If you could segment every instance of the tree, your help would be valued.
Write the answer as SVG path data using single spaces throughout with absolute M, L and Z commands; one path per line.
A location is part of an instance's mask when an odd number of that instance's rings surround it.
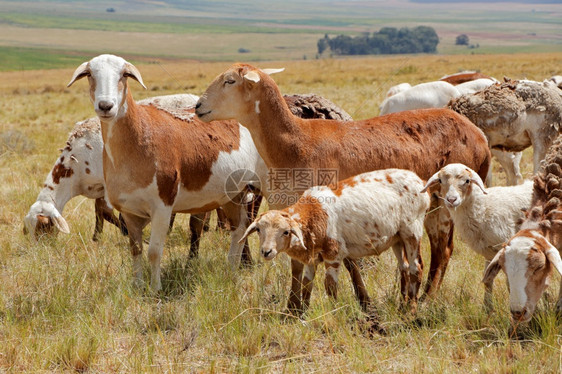
M 461 34 L 456 37 L 456 41 L 455 44 L 458 45 L 469 45 L 469 39 L 468 35 L 464 34 Z

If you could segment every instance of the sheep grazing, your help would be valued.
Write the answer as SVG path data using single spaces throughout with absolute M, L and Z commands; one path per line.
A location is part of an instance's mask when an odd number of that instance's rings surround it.
M 451 101 L 448 106 L 455 111 L 464 115 L 485 132 L 491 148 L 503 151 L 520 152 L 532 145 L 533 149 L 533 156 L 534 174 L 539 170 L 540 162 L 544 158 L 548 149 L 560 131 L 562 120 L 562 97 L 557 89 L 548 84 L 529 81 L 508 81 L 501 84 L 493 85 L 474 94 L 462 96 Z M 508 180 L 508 184 L 516 184 L 518 180 Z M 516 179 L 520 179 L 520 175 L 516 175 Z
M 400 84 L 390 87 L 386 95 L 387 98 L 409 89 L 412 87 L 409 83 L 400 83 Z
M 453 220 L 459 236 L 472 250 L 486 258 L 486 265 L 492 260 L 503 244 L 519 231 L 520 226 L 524 219 L 524 212 L 530 207 L 533 189 L 532 181 L 528 181 L 521 185 L 508 187 L 494 187 L 486 189 L 482 180 L 476 172 L 462 164 L 450 164 L 445 166 L 428 180 L 422 192 L 426 191 L 430 186 L 438 185 L 440 195 Z M 491 305 L 491 295 L 493 283 L 489 283 L 486 288 L 484 303 L 489 309 Z
M 138 105 L 134 101 L 128 85 L 128 77 L 136 80 L 144 87 L 141 75 L 136 67 L 120 57 L 109 55 L 100 55 L 79 66 L 74 73 L 68 85 L 83 77 L 88 77 L 90 85 L 90 96 L 101 124 L 104 145 L 103 154 L 103 166 L 107 200 L 121 212 L 128 227 L 133 261 L 133 271 L 137 283 L 142 283 L 142 229 L 151 221 L 151 233 L 148 252 L 151 269 L 151 289 L 156 291 L 161 289 L 160 266 L 164 243 L 171 215 L 176 212 L 189 213 L 202 213 L 222 206 L 231 224 L 232 240 L 229 257 L 232 267 L 238 267 L 243 247 L 238 242 L 249 223 L 244 207 L 231 200 L 232 195 L 225 192 L 225 182 L 229 176 L 242 169 L 253 175 L 265 178 L 267 170 L 254 145 L 248 131 L 239 124 L 232 121 L 216 123 L 204 126 L 186 110 L 174 115 L 153 105 Z M 230 193 L 235 187 L 241 192 L 247 184 L 257 183 L 256 187 L 261 188 L 258 180 L 243 178 L 231 179 Z
M 501 269 L 505 272 L 509 283 L 511 317 L 515 323 L 528 322 L 534 313 L 538 300 L 548 285 L 554 267 L 562 275 L 562 261 L 559 254 L 562 249 L 562 135 L 559 135 L 551 147 L 540 170 L 535 177 L 532 202 L 520 230 L 493 259 L 488 266 L 484 275 L 483 281 L 486 285 L 490 284 Z M 558 312 L 562 313 L 562 291 L 555 307 Z
M 25 232 L 31 233 L 33 238 L 37 238 L 56 229 L 64 233 L 69 233 L 69 227 L 62 215 L 64 207 L 69 200 L 75 196 L 82 195 L 96 200 L 95 206 L 96 212 L 96 225 L 93 240 L 97 239 L 103 228 L 103 218 L 124 230 L 119 221 L 113 214 L 112 210 L 103 199 L 104 189 L 101 155 L 103 146 L 98 118 L 92 118 L 87 120 L 76 123 L 57 161 L 47 177 L 35 203 L 31 207 L 24 219 Z
M 440 78 L 440 81 L 444 81 L 456 86 L 463 83 L 483 78 L 488 79 L 494 79 L 486 75 L 475 71 L 463 71 L 461 72 L 444 76 Z
M 283 252 L 304 265 L 303 292 L 303 310 L 308 307 L 317 265 L 323 261 L 326 268 L 325 287 L 328 295 L 336 299 L 338 277 L 341 263 L 347 258 L 355 259 L 366 256 L 380 254 L 392 246 L 402 278 L 402 295 L 415 311 L 418 291 L 421 283 L 423 266 L 420 253 L 420 241 L 422 236 L 425 213 L 431 201 L 428 193 L 419 193 L 424 183 L 414 172 L 399 169 L 388 169 L 365 173 L 340 181 L 334 190 L 322 185 L 306 190 L 297 203 L 282 210 L 271 210 L 263 214 L 249 226 L 242 240 L 255 231 L 260 235 L 260 251 L 265 260 L 271 260 Z M 369 303 L 369 297 L 360 276 L 354 282 L 356 294 L 364 311 Z
M 460 95 L 459 91 L 452 85 L 446 82 L 438 81 L 419 84 L 408 89 L 386 98 L 380 106 L 380 115 L 383 115 L 408 110 L 428 108 L 440 108 L 445 107 L 450 100 Z
M 446 109 L 429 109 L 403 112 L 361 121 L 308 120 L 295 117 L 282 99 L 279 89 L 269 74 L 280 70 L 261 70 L 245 64 L 236 64 L 214 80 L 196 105 L 196 113 L 205 122 L 221 119 L 237 119 L 249 129 L 260 154 L 272 172 L 310 170 L 310 186 L 323 184 L 324 171 L 329 170 L 328 179 L 342 180 L 364 172 L 381 169 L 394 168 L 408 169 L 427 179 L 447 163 L 463 162 L 483 176 L 487 173 L 490 161 L 490 154 L 484 134 L 465 117 Z M 432 257 L 426 291 L 430 296 L 439 288 L 452 250 L 452 224 L 445 209 L 438 209 L 426 218 L 426 227 L 431 245 Z M 300 309 L 301 284 L 303 265 L 294 259 L 291 264 L 293 276 L 289 309 Z M 305 191 L 294 186 L 290 192 L 282 186 L 273 186 L 269 194 L 284 196 L 291 194 L 298 195 Z M 270 199 L 270 205 L 273 209 L 287 207 L 287 201 L 277 201 Z M 434 197 L 431 203 L 435 209 L 441 203 Z

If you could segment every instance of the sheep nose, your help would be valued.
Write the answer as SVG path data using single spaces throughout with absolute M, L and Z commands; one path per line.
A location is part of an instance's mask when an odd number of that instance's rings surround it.
M 195 108 L 195 109 L 199 109 L 201 105 L 201 102 L 197 102 Z
M 457 200 L 457 197 L 453 197 L 455 196 L 451 197 L 447 197 L 447 201 L 452 204 Z
M 266 250 L 262 251 L 262 253 L 264 258 L 270 257 L 269 256 L 272 252 L 272 250 Z
M 525 309 L 518 311 L 511 310 L 512 319 L 515 321 L 519 321 L 524 317 L 525 313 Z
M 113 103 L 109 101 L 100 101 L 98 105 L 99 109 L 108 112 L 106 111 L 110 111 L 113 107 Z

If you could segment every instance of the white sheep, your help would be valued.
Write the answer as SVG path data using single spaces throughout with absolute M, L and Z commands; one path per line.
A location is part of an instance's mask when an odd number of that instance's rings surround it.
M 527 181 L 523 184 L 517 186 L 485 188 L 481 178 L 471 169 L 465 165 L 459 163 L 446 165 L 428 180 L 422 192 L 434 185 L 439 185 L 439 194 L 452 218 L 460 238 L 469 245 L 471 249 L 485 258 L 487 265 L 502 247 L 503 243 L 510 239 L 519 229 L 524 219 L 524 212 L 531 204 L 533 185 L 531 181 Z M 485 305 L 490 306 L 492 283 L 486 287 L 485 300 Z
M 469 81 L 456 85 L 455 87 L 461 95 L 467 94 L 471 94 L 486 88 L 498 82 L 492 78 L 480 78 L 475 80 Z
M 334 190 L 324 185 L 306 190 L 297 203 L 282 210 L 271 210 L 263 214 L 250 225 L 241 241 L 256 230 L 259 234 L 261 255 L 267 260 L 272 260 L 279 253 L 285 253 L 305 266 L 303 285 L 303 307 L 308 306 L 317 264 L 323 261 L 326 268 L 325 284 L 328 295 L 335 299 L 337 295 L 337 283 L 341 263 L 347 258 L 355 259 L 371 255 L 378 255 L 392 246 L 402 278 L 402 296 L 415 309 L 418 291 L 422 276 L 422 265 L 420 252 L 420 242 L 423 232 L 425 213 L 431 202 L 428 193 L 420 193 L 424 182 L 413 172 L 400 169 L 387 169 L 365 173 L 340 181 Z M 366 309 L 370 299 L 360 277 L 354 281 L 356 293 L 362 307 Z
M 491 284 L 501 268 L 506 274 L 509 286 L 509 299 L 512 321 L 517 324 L 521 322 L 529 322 L 534 312 L 538 301 L 548 285 L 550 277 L 554 269 L 562 275 L 562 260 L 560 256 L 562 249 L 562 135 L 559 135 L 551 147 L 539 172 L 534 178 L 533 199 L 520 230 L 493 259 L 488 266 L 484 275 L 483 281 L 485 285 Z M 562 314 L 562 282 L 555 310 Z
M 454 86 L 449 83 L 441 81 L 433 81 L 419 84 L 408 89 L 386 98 L 380 106 L 380 115 L 384 115 L 408 110 L 428 108 L 441 108 L 446 106 L 449 101 L 453 98 L 460 96 L 459 92 Z
M 389 88 L 389 89 L 387 92 L 386 97 L 390 97 L 399 93 L 407 90 L 411 88 L 412 86 L 408 83 L 400 83 Z

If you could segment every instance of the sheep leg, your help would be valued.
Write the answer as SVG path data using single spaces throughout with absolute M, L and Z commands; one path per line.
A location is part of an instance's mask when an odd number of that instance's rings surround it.
M 533 148 L 533 174 L 537 174 L 540 168 L 540 164 L 542 160 L 544 160 L 547 151 L 549 147 L 549 144 L 544 144 L 546 139 L 541 139 L 541 135 L 535 133 L 531 140 Z
M 523 178 L 520 169 L 520 163 L 522 155 L 522 152 L 509 152 L 503 151 L 496 149 L 491 149 L 491 154 L 495 157 L 502 167 L 506 173 L 506 177 L 507 185 L 515 185 L 523 183 Z M 492 167 L 490 167 L 488 176 L 490 175 Z
M 217 217 L 217 230 L 219 229 L 226 230 L 227 228 L 227 219 L 223 209 L 220 207 L 216 209 Z
M 333 301 L 337 301 L 337 286 L 339 274 L 340 266 L 340 261 L 326 261 L 325 259 L 324 264 L 326 269 L 325 282 L 325 288 L 328 295 Z
M 205 213 L 195 214 L 190 215 L 189 226 L 191 234 L 190 243 L 190 249 L 189 258 L 197 258 L 198 254 L 200 240 L 203 231 L 204 223 L 209 215 L 209 211 Z
M 95 212 L 96 216 L 95 227 L 94 233 L 92 239 L 94 241 L 98 241 L 99 235 L 103 232 L 104 220 L 105 220 L 119 228 L 122 233 L 124 229 L 126 234 L 126 225 L 123 229 L 123 223 L 113 213 L 113 209 L 109 207 L 107 203 L 104 198 L 96 198 L 95 201 Z
M 307 310 L 309 306 L 310 302 L 311 295 L 313 288 L 313 283 L 315 276 L 318 263 L 316 261 L 312 264 L 304 265 L 304 270 L 302 286 L 302 307 L 303 311 Z
M 409 275 L 406 301 L 410 304 L 410 311 L 415 312 L 417 308 L 417 296 L 421 284 L 423 271 L 423 262 L 421 258 L 421 236 L 424 232 L 421 223 L 418 235 L 411 236 L 405 239 L 404 240 L 405 251 L 408 263 L 408 271 Z
M 426 297 L 433 297 L 440 287 L 451 255 L 454 249 L 453 238 L 453 232 L 454 226 L 447 209 L 445 209 L 436 196 L 432 194 L 430 207 L 425 219 L 424 224 L 430 242 L 431 252 L 431 259 L 430 268 L 427 281 L 422 299 Z
M 407 292 L 409 284 L 409 278 L 407 272 L 409 266 L 406 255 L 404 247 L 404 243 L 401 241 L 392 246 L 393 252 L 397 260 L 397 264 L 400 274 L 400 288 L 403 302 L 407 301 Z
M 485 290 L 484 298 L 483 303 L 484 306 L 486 311 L 489 312 L 493 310 L 492 294 L 493 290 L 493 283 L 494 279 L 493 279 L 489 282 L 484 282 Z M 490 260 L 486 260 L 485 263 L 484 271 L 484 275 L 486 274 L 486 270 L 490 264 Z
M 291 272 L 292 276 L 291 281 L 291 288 L 288 301 L 287 308 L 289 313 L 298 315 L 302 313 L 301 295 L 302 285 L 302 279 L 304 264 L 296 260 L 291 259 Z
M 245 231 L 249 224 L 247 213 L 244 206 L 233 202 L 231 202 L 226 204 L 222 207 L 226 216 L 230 222 L 231 230 L 231 243 L 228 258 L 230 265 L 232 269 L 237 269 L 240 265 L 241 259 L 244 264 L 252 264 L 253 262 L 246 239 L 243 244 L 237 242 L 242 238 Z
M 152 214 L 151 232 L 148 250 L 148 257 L 151 269 L 151 288 L 153 292 L 157 292 L 162 289 L 161 280 L 161 267 L 160 265 L 165 241 L 167 234 L 172 213 L 172 207 L 161 207 Z
M 359 267 L 355 259 L 345 258 L 344 260 L 344 264 L 350 275 L 353 287 L 357 298 L 363 311 L 367 313 L 370 303 L 370 298 L 363 280 L 359 270 Z
M 139 287 L 143 285 L 142 274 L 142 230 L 147 225 L 150 220 L 149 219 L 122 212 L 122 216 L 128 228 L 129 234 L 130 249 L 133 257 L 133 268 L 134 284 Z

